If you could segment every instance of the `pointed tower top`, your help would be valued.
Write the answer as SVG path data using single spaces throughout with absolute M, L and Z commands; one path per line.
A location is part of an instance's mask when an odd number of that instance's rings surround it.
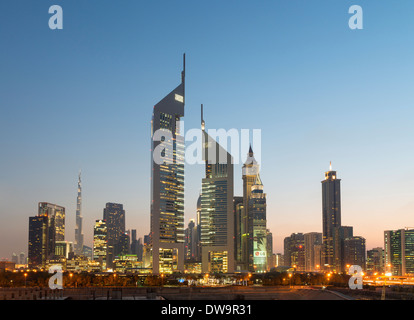
M 184 52 L 183 57 L 183 64 L 182 79 L 182 83 L 186 82 L 185 81 L 185 73 L 186 69 L 185 71 L 186 67 L 185 54 Z
M 257 185 L 261 185 L 262 186 L 263 184 L 260 177 L 259 173 L 258 172 L 255 179 L 255 183 L 253 184 Z
M 332 171 L 332 162 L 330 160 L 330 170 L 328 171 Z
M 205 122 L 203 118 L 203 104 L 201 104 L 201 128 L 204 132 L 205 128 Z
M 249 153 L 253 154 L 253 152 L 251 144 L 250 143 L 249 152 Z

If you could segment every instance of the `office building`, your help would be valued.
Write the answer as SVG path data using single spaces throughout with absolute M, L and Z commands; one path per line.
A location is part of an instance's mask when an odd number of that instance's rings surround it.
M 323 228 L 324 262 L 324 269 L 329 270 L 333 270 L 335 259 L 334 236 L 334 229 L 341 226 L 341 204 L 340 179 L 337 178 L 337 172 L 332 170 L 332 166 L 330 164 L 330 170 L 325 173 L 325 180 L 322 181 L 322 206 Z
M 305 242 L 303 233 L 294 233 L 284 239 L 284 265 L 291 267 L 298 271 L 305 271 Z
M 202 158 L 205 163 L 205 176 L 202 180 L 201 207 L 201 229 L 202 261 L 202 269 L 203 273 L 209 272 L 230 273 L 234 272 L 234 224 L 233 201 L 233 159 L 230 153 L 229 153 L 205 131 L 205 123 L 203 117 L 203 108 L 202 106 L 201 120 L 203 143 L 203 153 Z
M 106 262 L 108 268 L 112 269 L 112 263 L 114 258 L 121 253 L 121 249 L 123 242 L 121 241 L 124 237 L 125 231 L 125 211 L 122 204 L 112 203 L 107 203 L 105 209 L 104 207 L 103 219 L 106 223 L 107 231 L 107 258 Z
M 414 229 L 410 229 L 406 228 L 392 231 L 385 231 L 384 235 L 385 267 L 388 273 L 389 270 L 393 275 L 403 276 L 410 275 L 414 275 Z
M 77 197 L 76 217 L 75 224 L 76 222 L 75 230 L 75 234 L 74 251 L 76 255 L 81 255 L 83 252 L 84 234 L 83 236 L 82 230 L 82 226 L 83 220 L 81 212 L 82 210 L 82 189 L 81 176 L 81 172 L 79 172 L 78 180 Z
M 253 251 L 252 247 L 253 243 L 253 234 L 251 234 L 253 220 L 251 214 L 249 214 L 249 202 L 252 190 L 252 187 L 255 182 L 257 174 L 259 173 L 259 166 L 256 160 L 251 146 L 250 145 L 246 160 L 242 168 L 243 190 L 243 207 L 244 209 L 242 213 L 244 216 L 241 222 L 242 237 L 241 240 L 241 268 L 244 270 L 249 270 L 251 266 L 248 265 L 252 260 L 252 255 Z
M 250 195 L 248 204 L 249 224 L 249 235 L 252 235 L 249 240 L 250 244 L 248 245 L 249 251 L 249 270 L 253 272 L 264 273 L 267 269 L 267 240 L 266 217 L 266 195 L 263 191 L 263 185 L 258 172 L 255 181 L 251 188 L 252 188 Z
M 367 251 L 367 258 L 366 267 L 367 271 L 369 274 L 373 274 L 377 273 L 379 274 L 384 273 L 384 268 L 385 260 L 384 249 L 380 247 L 379 247 L 368 250 Z
M 93 248 L 93 260 L 99 262 L 100 266 L 101 266 L 101 270 L 105 270 L 106 268 L 107 248 L 107 228 L 106 221 L 104 220 L 96 220 L 94 227 Z
M 151 124 L 151 154 L 152 158 L 151 165 L 151 229 L 152 263 L 153 274 L 166 273 L 171 273 L 175 271 L 184 271 L 184 155 L 184 139 L 182 129 L 180 125 L 180 119 L 184 117 L 185 91 L 185 54 L 184 57 L 184 66 L 181 77 L 181 83 L 172 91 L 154 106 Z
M 305 271 L 312 272 L 320 270 L 320 262 L 321 264 L 320 255 L 320 246 L 322 243 L 322 233 L 315 232 L 312 232 L 304 234 L 305 261 Z
M 356 265 L 360 266 L 365 272 L 366 268 L 366 242 L 365 238 L 358 236 L 347 238 L 344 241 L 344 261 L 346 268 L 349 266 Z

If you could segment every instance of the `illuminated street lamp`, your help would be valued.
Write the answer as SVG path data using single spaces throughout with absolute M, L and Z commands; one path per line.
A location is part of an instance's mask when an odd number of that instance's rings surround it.
M 25 282 L 25 287 L 27 287 L 27 280 L 26 282 L 27 279 L 27 275 L 29 274 L 25 273 L 24 272 Z

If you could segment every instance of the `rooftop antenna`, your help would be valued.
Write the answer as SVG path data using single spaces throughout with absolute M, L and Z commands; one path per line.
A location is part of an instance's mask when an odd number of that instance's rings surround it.
M 201 128 L 204 132 L 205 128 L 205 122 L 203 118 L 203 104 L 201 104 Z

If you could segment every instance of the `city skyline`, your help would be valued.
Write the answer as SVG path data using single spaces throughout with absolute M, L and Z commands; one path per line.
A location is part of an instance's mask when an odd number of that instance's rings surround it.
M 410 58 L 413 47 L 406 39 L 413 27 L 392 19 L 402 36 L 394 38 L 395 33 L 380 24 L 388 12 L 383 4 L 365 5 L 365 11 L 374 10 L 378 16 L 369 18 L 370 27 L 359 34 L 352 34 L 346 25 L 346 5 L 326 4 L 323 17 L 309 4 L 290 21 L 280 16 L 280 8 L 292 15 L 292 6 L 285 4 L 268 4 L 276 18 L 264 12 L 264 5 L 255 7 L 243 3 L 240 17 L 233 17 L 231 21 L 241 22 L 249 8 L 267 17 L 262 24 L 246 23 L 252 30 L 242 27 L 240 32 L 225 27 L 224 20 L 232 5 L 223 4 L 223 12 L 217 13 L 218 25 L 207 29 L 197 24 L 195 33 L 186 32 L 187 39 L 193 39 L 197 31 L 203 33 L 207 51 L 192 45 L 175 44 L 166 52 L 152 55 L 160 45 L 153 42 L 139 55 L 140 47 L 126 42 L 131 54 L 105 47 L 107 38 L 97 40 L 75 55 L 82 62 L 71 71 L 63 66 L 72 60 L 68 46 L 79 37 L 84 43 L 90 39 L 69 18 L 61 35 L 51 35 L 38 24 L 29 31 L 26 22 L 16 29 L 16 36 L 5 39 L 11 51 L 0 53 L 1 61 L 9 61 L 12 54 L 22 66 L 2 64 L 9 79 L 1 78 L 3 105 L 8 109 L 1 121 L 1 144 L 5 153 L 0 162 L 4 169 L 0 178 L 0 213 L 9 228 L 3 228 L 0 240 L 0 257 L 10 259 L 13 252 L 27 252 L 28 217 L 36 215 L 38 202 L 57 203 L 66 208 L 66 240 L 74 241 L 76 202 L 75 197 L 76 172 L 82 167 L 82 210 L 85 245 L 91 246 L 95 220 L 101 218 L 104 205 L 109 202 L 122 203 L 126 212 L 127 229 L 136 229 L 140 238 L 149 233 L 150 165 L 148 153 L 149 110 L 179 79 L 181 53 L 187 52 L 186 129 L 198 127 L 199 104 L 203 102 L 207 108 L 206 120 L 211 128 L 262 128 L 261 177 L 266 188 L 268 227 L 273 233 L 274 252 L 283 252 L 283 238 L 294 232 L 322 232 L 320 181 L 331 160 L 341 179 L 342 224 L 354 226 L 354 233 L 367 239 L 366 248 L 384 247 L 383 230 L 398 230 L 412 225 L 414 206 L 412 151 L 412 99 L 407 88 L 412 87 Z M 195 217 L 203 170 L 202 165 L 186 166 L 184 226 Z M 34 78 L 24 76 L 28 69 L 35 77 L 51 65 L 61 67 L 61 81 L 55 84 L 45 78 L 55 71 L 47 71 L 43 82 L 33 83 Z M 99 27 L 90 34 L 97 36 L 107 31 L 111 40 L 132 20 L 134 15 L 121 11 L 128 16 L 120 28 L 105 29 L 98 17 L 94 21 Z M 41 45 L 28 58 L 17 54 L 29 48 L 18 39 L 27 39 L 28 31 Z M 243 195 L 240 164 L 234 166 L 235 197 Z M 194 4 L 182 11 L 195 14 L 190 18 L 196 20 L 204 6 Z M 85 19 L 87 13 L 74 11 L 75 5 L 66 4 L 65 13 L 76 14 Z M 3 4 L 1 12 L 20 12 L 19 5 Z M 126 64 L 115 59 L 115 68 L 106 63 L 116 54 L 125 55 Z M 414 5 L 406 3 L 396 9 L 403 18 Z M 104 17 L 116 18 L 108 13 L 113 7 L 105 3 L 101 12 Z M 314 31 L 294 25 L 300 18 L 313 27 Z M 233 50 L 218 50 L 228 36 Z M 124 41 L 138 33 L 137 25 L 125 34 Z M 7 25 L 16 16 L 12 13 L 0 21 Z M 312 40 L 321 45 L 311 52 L 307 49 Z M 266 29 L 267 24 L 280 31 L 273 36 Z M 322 41 L 333 40 L 337 48 L 326 47 Z M 153 39 L 158 33 L 149 32 L 141 40 Z M 40 8 L 33 5 L 33 15 L 41 16 Z M 180 5 L 168 6 L 176 13 L 183 9 Z M 26 95 L 16 96 L 16 87 L 22 88 Z M 79 128 L 71 128 L 75 112 Z M 89 67 L 85 66 L 97 53 L 98 59 Z M 88 78 L 76 85 L 80 73 Z M 405 50 L 397 52 L 392 47 L 404 45 Z M 375 37 L 372 28 L 381 32 L 381 37 Z M 323 76 L 313 82 L 315 71 Z M 54 152 L 55 156 L 43 156 L 47 150 Z M 246 39 L 255 45 L 245 49 Z M 107 82 L 97 79 L 104 76 L 112 77 Z M 150 22 L 142 16 L 138 24 Z M 85 9 L 92 9 L 91 4 L 85 4 Z M 259 59 L 267 60 L 267 64 L 259 63 Z M 149 12 L 157 7 L 148 5 Z M 324 18 L 325 26 L 317 21 Z M 137 6 L 128 2 L 131 9 Z M 104 48 L 98 55 L 97 48 Z

